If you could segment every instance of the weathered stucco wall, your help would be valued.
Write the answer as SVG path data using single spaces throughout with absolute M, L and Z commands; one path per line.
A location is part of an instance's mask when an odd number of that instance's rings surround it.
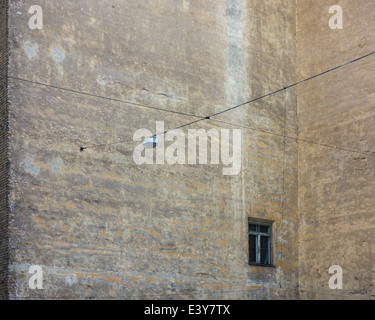
M 315 144 L 299 141 L 299 209 L 301 222 L 300 229 L 300 281 L 302 298 L 325 299 L 345 298 L 350 299 L 373 299 L 375 292 L 374 236 L 375 216 L 374 202 L 375 182 L 375 154 L 366 154 L 375 151 L 374 100 L 375 60 L 372 56 L 300 85 L 298 89 L 298 110 L 300 138 L 319 143 Z M 298 78 L 303 79 L 374 51 L 375 45 L 375 1 L 358 1 L 341 0 L 334 3 L 327 0 L 304 0 L 298 2 L 297 36 L 298 42 Z M 344 29 L 331 30 L 328 24 L 330 16 L 328 9 L 335 4 L 342 5 L 344 16 Z M 328 286 L 329 276 L 328 271 L 331 265 L 340 265 L 343 270 L 343 290 L 330 290 Z M 324 144 L 354 150 L 355 152 L 319 145 Z
M 124 100 L 175 111 L 204 116 L 279 88 L 295 80 L 295 1 L 256 0 L 176 1 L 56 1 L 12 1 L 10 12 L 11 55 L 10 76 L 11 191 L 10 262 L 10 299 L 45 298 L 233 298 L 298 298 L 297 143 L 283 134 L 296 135 L 296 97 L 293 89 L 224 115 L 216 119 L 263 130 L 242 129 L 242 170 L 238 176 L 222 176 L 222 165 L 135 165 L 132 154 L 137 143 L 118 144 L 79 152 L 80 146 L 131 139 L 136 129 L 145 128 L 155 131 L 155 121 L 165 121 L 166 128 L 176 127 L 197 118 L 135 106 L 118 100 Z M 249 216 L 274 221 L 274 268 L 248 267 L 247 223 Z M 41 265 L 44 272 L 44 290 L 29 290 L 27 269 L 32 265 Z M 30 30 L 28 8 L 36 4 L 44 9 L 44 30 Z M 205 121 L 190 128 L 235 128 L 219 122 Z
M 222 176 L 222 165 L 136 165 L 133 160 L 135 142 L 79 151 L 79 147 L 131 139 L 136 129 L 145 128 L 155 131 L 155 121 L 165 121 L 166 128 L 176 127 L 197 118 L 134 105 L 126 101 L 193 115 L 205 116 L 270 92 L 375 50 L 374 1 L 297 0 L 297 13 L 294 1 L 258 0 L 180 1 L 56 1 L 34 1 L 12 1 L 10 9 L 10 166 L 10 202 L 1 213 L 0 227 L 10 232 L 9 255 L 2 254 L 7 251 L 7 232 L 1 232 L 0 265 L 9 267 L 9 289 L 0 281 L 0 292 L 12 299 L 45 298 L 157 298 L 228 298 L 241 299 L 308 298 L 318 299 L 374 297 L 374 156 L 367 154 L 375 150 L 373 86 L 375 62 L 373 58 L 365 59 L 253 104 L 239 108 L 216 119 L 237 125 L 211 121 L 202 122 L 190 128 L 242 128 L 242 170 L 238 176 Z M 247 222 L 249 217 L 273 221 L 274 268 L 248 267 Z M 29 290 L 27 269 L 32 265 L 41 265 L 44 272 L 44 291 Z M 328 268 L 339 264 L 344 270 L 344 291 L 333 291 L 328 288 Z M 331 30 L 328 25 L 330 5 L 340 4 L 344 11 L 344 30 Z M 6 55 L 1 54 L 1 124 L 7 124 L 6 94 Z M 44 30 L 30 30 L 28 7 L 39 4 L 44 10 Z M 2 181 L 7 181 L 6 136 L 8 126 L 2 126 Z M 1 42 L 5 43 L 5 19 L 1 19 Z M 2 183 L 2 200 L 7 198 L 7 183 Z

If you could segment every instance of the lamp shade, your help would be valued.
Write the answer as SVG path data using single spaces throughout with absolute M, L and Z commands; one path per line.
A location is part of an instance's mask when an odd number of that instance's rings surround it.
M 155 135 L 154 137 L 148 138 L 144 140 L 143 145 L 145 149 L 151 149 L 156 147 L 158 142 L 157 143 L 157 139 Z

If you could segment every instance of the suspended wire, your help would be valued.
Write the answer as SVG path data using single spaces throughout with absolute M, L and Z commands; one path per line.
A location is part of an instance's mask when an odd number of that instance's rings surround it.
M 337 146 L 318 142 L 313 141 L 296 137 L 285 135 L 278 133 L 262 129 L 256 128 L 249 126 L 231 123 L 229 122 L 216 119 L 210 119 L 214 122 L 216 122 L 234 126 L 242 128 L 260 132 L 267 134 L 276 136 L 301 142 L 310 143 L 308 144 L 313 144 L 329 148 L 339 149 L 340 150 L 358 154 L 374 156 L 375 155 L 375 151 L 372 151 L 364 152 L 352 149 Z
M 9 76 L 9 78 L 20 81 L 39 85 L 60 90 L 74 93 L 88 96 L 103 99 L 114 102 L 118 102 L 127 104 L 139 107 L 176 114 L 198 118 L 199 118 L 199 121 L 193 121 L 173 129 L 174 130 L 182 128 L 190 125 L 205 119 L 208 117 L 199 116 L 194 114 L 183 112 L 165 109 L 147 105 L 126 100 L 119 99 L 98 95 L 82 91 L 56 86 L 50 84 L 44 83 L 37 81 L 29 80 L 13 76 Z M 98 144 L 92 145 L 85 147 L 80 147 L 81 152 L 86 149 L 99 147 L 130 142 L 133 142 L 133 140 L 120 140 L 122 141 L 110 142 L 112 143 Z M 159 135 L 167 132 L 172 130 L 167 130 L 164 132 L 160 132 L 154 136 Z
M 276 94 L 280 92 L 296 86 L 305 82 L 309 81 L 313 79 L 321 76 L 348 65 L 363 59 L 375 54 L 375 51 L 370 53 L 342 64 L 336 67 L 332 68 L 320 73 L 290 85 L 284 87 L 279 89 L 272 92 L 256 98 L 240 104 L 224 110 L 211 115 L 210 117 L 214 117 L 221 114 L 228 112 L 243 106 L 257 101 Z
M 318 142 L 291 136 L 258 128 L 246 125 L 236 124 L 229 122 L 217 119 L 209 119 L 213 122 L 215 122 L 233 126 L 239 128 L 247 129 L 259 132 L 266 134 L 277 136 L 283 138 L 317 145 L 333 149 L 336 149 L 348 152 L 357 154 L 375 156 L 375 151 L 363 152 L 356 150 L 337 146 Z M 83 151 L 86 149 L 94 148 L 113 145 L 118 144 L 135 142 L 132 140 L 127 140 L 122 140 L 110 143 L 102 144 L 96 144 L 85 147 L 80 147 L 80 150 Z M 152 138 L 162 134 L 188 126 L 201 120 L 197 120 L 192 122 L 185 124 L 175 128 L 164 131 L 149 137 Z
M 352 60 L 335 67 L 327 70 L 315 75 L 302 80 L 274 91 L 264 95 L 245 102 L 224 110 L 213 114 L 205 118 L 210 118 L 233 110 L 243 106 L 257 101 L 276 94 L 280 92 L 296 86 L 303 83 L 331 72 L 343 67 L 361 60 L 366 58 L 375 54 L 375 51 L 372 52 L 358 58 Z
M 160 108 L 131 101 L 108 97 L 82 91 L 52 85 L 36 81 L 24 79 L 19 77 L 9 76 L 9 78 L 10 78 L 21 81 L 35 84 L 64 91 L 66 91 L 82 95 L 103 99 L 114 102 L 118 102 L 127 104 L 132 105 L 137 107 L 141 107 L 149 109 L 171 113 L 182 115 L 199 118 L 203 118 L 203 117 L 188 113 Z
M 170 131 L 176 130 L 206 120 L 210 120 L 219 122 L 220 121 L 212 118 L 236 109 L 263 99 L 274 95 L 280 92 L 285 91 L 290 88 L 297 86 L 303 83 L 311 80 L 334 71 L 343 67 L 351 64 L 366 58 L 375 54 L 375 51 L 372 52 L 355 59 L 354 59 L 335 67 L 329 69 L 320 73 L 304 79 L 292 84 L 288 85 L 284 87 L 245 102 L 212 114 L 206 117 L 202 117 L 194 115 L 195 117 L 199 117 L 200 119 L 193 121 L 171 129 L 161 132 L 157 133 L 149 138 L 155 137 L 159 135 L 164 134 Z M 276 134 L 285 138 L 291 138 L 299 141 L 316 144 L 327 147 L 340 149 L 340 150 L 352 152 L 361 154 L 374 155 L 375 152 L 362 152 L 353 150 L 346 148 L 324 144 L 294 137 L 293 138 L 282 134 Z M 89 147 L 81 147 L 80 150 L 82 151 Z M 89 148 L 91 148 L 104 145 L 94 145 Z M 272 133 L 264 131 L 262 132 L 268 133 Z M 123 142 L 129 142 L 128 140 Z M 122 143 L 120 142 L 114 142 L 117 143 Z M 231 124 L 237 126 L 239 125 Z
M 362 152 L 346 148 L 336 146 L 293 137 L 264 130 L 257 128 L 230 123 L 215 119 L 212 118 L 225 113 L 274 95 L 278 93 L 331 72 L 366 58 L 375 54 L 375 50 L 367 54 L 327 70 L 284 87 L 245 102 L 223 110 L 204 117 L 193 114 L 183 112 L 164 109 L 130 101 L 107 97 L 72 89 L 60 87 L 36 81 L 24 79 L 18 77 L 10 76 L 9 77 L 16 80 L 27 82 L 57 89 L 88 96 L 104 99 L 115 102 L 119 102 L 150 109 L 198 118 L 198 119 L 165 131 L 156 133 L 148 138 L 152 138 L 174 130 L 180 129 L 205 120 L 209 120 L 217 122 L 225 123 L 229 125 L 246 128 L 270 134 L 303 142 L 315 144 L 327 147 L 360 154 L 373 155 L 375 154 L 375 152 Z M 96 144 L 84 147 L 80 146 L 80 151 L 84 151 L 86 149 L 130 142 L 134 141 L 128 139 L 104 144 Z

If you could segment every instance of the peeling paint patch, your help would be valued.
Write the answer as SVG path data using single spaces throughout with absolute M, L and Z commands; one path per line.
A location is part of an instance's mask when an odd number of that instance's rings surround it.
M 64 164 L 62 159 L 59 157 L 55 157 L 57 158 L 53 158 L 52 162 L 50 164 L 51 168 L 53 172 L 57 173 L 61 171 Z
M 70 273 L 69 275 L 65 277 L 65 280 L 66 284 L 70 286 L 76 284 L 78 282 L 77 275 L 73 273 Z
M 20 162 L 19 166 L 25 170 L 26 172 L 35 176 L 37 176 L 40 172 L 40 166 L 39 166 L 34 162 L 34 158 L 36 158 L 32 155 L 26 155 L 24 159 Z
M 188 11 L 189 13 L 190 6 L 190 2 L 187 0 L 183 0 L 183 12 L 187 13 Z
M 245 26 L 245 8 L 244 1 L 232 0 L 226 0 L 226 4 L 227 8 L 226 12 L 227 26 L 227 37 L 228 45 L 226 67 L 226 99 L 229 104 L 236 104 L 248 100 L 249 94 L 249 89 L 245 62 L 246 58 L 245 49 L 245 44 L 243 35 Z
M 99 66 L 94 69 L 94 71 L 96 74 L 96 81 L 99 85 L 104 86 L 109 85 L 107 84 L 121 83 L 122 85 L 130 83 L 130 79 L 127 79 L 124 73 L 115 66 L 111 65 L 112 66 Z
M 38 45 L 29 41 L 26 41 L 24 44 L 24 51 L 26 52 L 28 59 L 33 60 L 31 59 L 35 59 L 38 55 Z
M 105 78 L 101 77 L 97 77 L 97 83 L 103 86 L 105 86 L 108 82 Z
M 52 47 L 52 57 L 54 62 L 58 64 L 62 64 L 64 62 L 65 58 L 65 52 L 62 48 L 58 47 Z

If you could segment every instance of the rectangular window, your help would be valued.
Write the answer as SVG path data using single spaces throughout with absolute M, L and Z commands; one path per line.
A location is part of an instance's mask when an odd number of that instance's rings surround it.
M 272 224 L 254 221 L 249 221 L 249 264 L 254 265 L 262 265 L 266 266 L 268 265 L 272 265 L 272 229 Z

